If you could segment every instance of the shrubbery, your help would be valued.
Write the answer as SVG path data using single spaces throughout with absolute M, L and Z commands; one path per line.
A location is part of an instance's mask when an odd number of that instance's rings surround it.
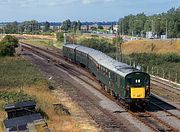
M 88 38 L 90 39 L 85 39 L 80 41 L 79 43 L 82 45 L 95 49 L 101 51 L 105 53 L 109 53 L 114 52 L 116 51 L 116 47 L 107 41 L 103 39 L 95 38 Z
M 13 36 L 8 35 L 4 37 L 0 43 L 0 56 L 13 56 L 15 52 L 15 48 L 18 47 L 18 39 L 17 38 Z
M 12 91 L 11 92 L 7 91 L 1 91 L 0 94 L 0 100 L 4 100 L 4 101 L 9 103 L 20 102 L 24 101 L 35 100 L 34 98 L 21 91 L 20 92 Z
M 180 62 L 180 55 L 173 53 L 172 53 L 161 55 L 150 53 L 134 53 L 129 56 L 136 62 L 139 63 L 147 63 L 147 65 L 151 64 L 152 65 L 157 65 L 162 64 L 166 62 L 172 62 L 176 63 Z
M 63 42 L 64 38 L 64 33 L 62 32 L 58 32 L 56 35 L 57 40 L 61 42 Z

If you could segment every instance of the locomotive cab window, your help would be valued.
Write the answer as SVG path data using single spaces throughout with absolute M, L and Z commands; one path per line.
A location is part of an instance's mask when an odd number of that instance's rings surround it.
M 130 86 L 132 83 L 132 78 L 127 78 L 127 81 Z
M 145 84 L 149 84 L 149 80 L 146 76 L 145 79 Z

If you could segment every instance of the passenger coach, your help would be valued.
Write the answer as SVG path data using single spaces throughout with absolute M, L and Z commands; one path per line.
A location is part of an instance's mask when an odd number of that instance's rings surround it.
M 94 49 L 83 46 L 71 44 L 68 44 L 63 46 L 63 52 L 64 56 L 70 60 L 82 65 L 83 66 L 87 68 L 97 79 L 101 84 L 104 89 L 120 100 L 122 100 L 129 106 L 136 106 L 136 105 L 144 107 L 146 106 L 149 100 L 150 90 L 150 76 L 146 73 L 136 69 L 124 63 L 119 62 L 115 60 L 103 53 Z

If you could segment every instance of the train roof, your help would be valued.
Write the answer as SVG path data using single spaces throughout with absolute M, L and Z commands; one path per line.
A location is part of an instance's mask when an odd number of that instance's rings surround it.
M 78 45 L 76 49 L 79 51 L 80 51 L 89 55 L 90 56 L 97 62 L 101 65 L 114 72 L 124 77 L 128 74 L 133 72 L 137 72 L 140 71 L 135 68 L 124 63 L 120 62 L 117 61 L 112 58 L 104 53 L 103 53 L 100 51 L 90 48 L 83 46 Z
M 71 44 L 66 44 L 62 46 L 65 47 L 66 47 L 74 49 L 78 47 L 79 46 L 81 45 Z
M 101 65 L 118 74 L 124 77 L 128 74 L 132 72 L 137 72 L 138 70 L 133 67 L 121 62 L 119 62 L 110 57 L 105 54 L 101 52 L 92 53 L 92 51 L 90 55 L 93 58 Z
M 95 52 L 95 49 L 90 48 L 83 46 L 79 46 L 75 49 L 81 52 L 89 54 L 91 52 Z

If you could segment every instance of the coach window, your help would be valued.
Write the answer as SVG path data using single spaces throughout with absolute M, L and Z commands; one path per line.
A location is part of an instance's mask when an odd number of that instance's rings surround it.
M 98 65 L 98 64 L 95 60 L 95 65 L 97 69 Z
M 107 73 L 110 75 L 108 75 L 110 79 L 111 77 L 110 71 Z
M 108 70 L 106 68 L 106 75 L 108 75 Z
M 108 69 L 104 68 L 104 75 L 106 75 L 106 70 Z
M 149 80 L 146 76 L 145 78 L 145 83 L 146 85 L 149 84 Z

